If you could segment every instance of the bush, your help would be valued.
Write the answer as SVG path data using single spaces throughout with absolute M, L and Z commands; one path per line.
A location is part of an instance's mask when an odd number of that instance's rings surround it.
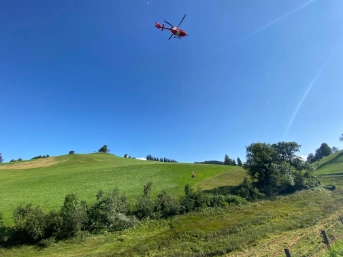
M 156 212 L 162 217 L 167 218 L 167 217 L 179 214 L 180 210 L 180 204 L 178 200 L 174 197 L 170 195 L 169 196 L 165 190 L 161 190 L 163 191 L 157 196 L 156 204 L 155 209 L 156 207 Z
M 44 239 L 45 234 L 46 222 L 46 215 L 42 209 L 38 206 L 35 208 L 30 210 L 27 214 L 24 229 L 28 236 L 28 240 L 34 242 L 34 243 L 38 242 L 43 239 Z
M 53 210 L 46 216 L 46 229 L 45 234 L 47 238 L 54 237 L 54 238 L 58 238 L 61 232 L 63 224 L 63 219 L 60 213 L 60 212 Z
M 46 215 L 42 209 L 38 206 L 33 209 L 31 203 L 25 206 L 19 205 L 14 212 L 15 230 L 14 236 L 16 239 L 16 241 L 23 242 L 32 243 L 36 243 L 44 238 L 45 234 L 46 222 Z
M 233 194 L 239 196 L 248 200 L 255 200 L 263 198 L 266 195 L 262 193 L 257 189 L 257 188 L 253 186 L 251 182 L 245 177 L 242 183 L 241 183 L 234 189 L 232 191 Z
M 330 185 L 332 184 L 324 186 L 324 188 L 328 190 L 333 191 L 336 189 L 336 185 Z
M 4 227 L 3 218 L 3 214 L 4 213 L 0 212 L 0 245 L 6 241 L 7 237 L 7 230 L 5 226 Z
M 76 235 L 80 231 L 85 229 L 88 220 L 87 211 L 87 206 L 85 201 L 78 202 L 78 197 L 74 194 L 68 194 L 65 198 L 64 204 L 61 210 L 61 216 L 63 220 L 63 224 L 61 232 L 59 238 L 63 239 L 72 237 Z
M 88 224 L 88 229 L 91 231 L 96 231 L 98 232 L 105 229 L 108 231 L 124 230 L 123 229 L 133 226 L 134 222 L 130 217 L 126 216 L 129 211 L 129 204 L 125 195 L 119 196 L 119 190 L 115 189 L 109 195 L 104 195 L 104 191 L 100 190 L 97 195 L 97 201 L 88 211 L 88 215 L 89 219 Z

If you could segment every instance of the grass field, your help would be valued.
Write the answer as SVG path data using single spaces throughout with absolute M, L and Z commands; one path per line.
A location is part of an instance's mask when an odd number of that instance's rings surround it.
M 318 161 L 313 164 L 316 168 L 315 175 L 334 174 L 343 174 L 343 150 L 325 157 Z
M 70 193 L 76 193 L 80 199 L 86 200 L 90 204 L 95 202 L 95 196 L 100 189 L 107 193 L 117 187 L 123 193 L 133 202 L 137 196 L 143 192 L 144 185 L 149 181 L 153 181 L 153 194 L 157 194 L 164 188 L 169 193 L 182 196 L 186 184 L 193 186 L 202 181 L 219 175 L 228 172 L 226 178 L 215 183 L 229 183 L 236 184 L 242 181 L 245 173 L 242 168 L 233 166 L 194 164 L 164 163 L 131 159 L 126 159 L 109 154 L 77 154 L 33 160 L 19 163 L 0 164 L 0 194 L 2 198 L 0 210 L 4 215 L 5 224 L 11 224 L 13 211 L 20 203 L 38 205 L 47 211 L 62 206 L 65 196 Z M 196 179 L 191 179 L 192 170 L 197 173 Z
M 197 213 L 190 213 L 165 220 L 146 221 L 137 228 L 119 232 L 88 236 L 84 241 L 73 240 L 58 242 L 47 248 L 41 248 L 34 246 L 23 246 L 10 249 L 0 249 L 0 256 L 126 256 L 182 256 L 187 257 L 214 256 L 238 256 L 242 257 L 255 256 L 285 257 L 283 248 L 289 248 L 293 256 L 307 256 L 315 250 L 319 249 L 313 256 L 330 256 L 322 242 L 320 231 L 327 228 L 330 240 L 340 242 L 343 238 L 343 226 L 338 219 L 338 215 L 343 213 L 343 177 L 321 177 L 322 185 L 334 184 L 338 187 L 333 191 L 318 189 L 298 192 L 292 195 L 278 197 L 274 199 L 225 208 L 207 209 Z M 183 194 L 184 185 L 188 183 L 195 187 L 199 186 L 205 190 L 236 185 L 242 181 L 246 172 L 239 167 L 193 164 L 166 164 L 126 159 L 104 154 L 84 155 L 54 157 L 52 166 L 36 167 L 28 169 L 13 169 L 9 166 L 0 165 L 0 191 L 14 207 L 19 203 L 14 197 L 22 197 L 21 202 L 39 204 L 44 208 L 61 207 L 65 193 L 75 192 L 90 203 L 98 190 L 110 191 L 115 185 L 132 199 L 142 192 L 143 186 L 147 181 L 153 181 L 153 191 L 157 194 L 163 188 L 174 194 Z M 316 175 L 327 173 L 334 174 L 343 167 L 339 153 L 322 160 L 317 166 Z M 194 181 L 190 177 L 192 170 L 198 174 Z M 28 197 L 20 192 L 20 186 L 26 190 Z M 47 200 L 45 191 L 51 192 Z M 11 217 L 11 210 L 6 213 Z M 31 200 L 24 201 L 26 196 Z M 341 249 L 338 243 L 337 252 Z M 19 185 L 14 183 L 20 181 Z

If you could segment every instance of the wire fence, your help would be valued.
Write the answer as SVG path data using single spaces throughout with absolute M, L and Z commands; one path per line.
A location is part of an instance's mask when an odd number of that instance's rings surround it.
M 330 248 L 330 245 L 334 243 L 334 240 L 343 237 L 343 220 L 341 216 L 339 215 L 336 221 L 332 222 L 326 229 L 320 231 L 320 233 L 316 234 L 316 236 L 308 242 L 304 244 L 301 248 L 296 250 L 292 252 L 290 248 L 285 248 L 284 251 L 286 255 L 286 257 L 310 257 L 315 256 L 318 252 L 327 248 Z
M 287 248 L 281 249 L 278 251 L 273 253 L 273 256 L 300 257 L 311 257 L 318 256 L 319 252 L 323 251 L 333 245 L 335 241 L 339 240 L 343 238 L 343 218 L 339 214 L 336 220 L 326 224 L 326 229 L 321 230 L 316 232 L 310 240 L 305 243 L 299 248 L 297 250 L 297 245 L 299 245 L 299 240 L 293 244 L 292 244 Z M 266 256 L 264 250 L 270 245 L 274 243 L 279 241 L 284 235 L 279 235 L 271 240 L 257 247 L 251 248 L 253 255 L 248 256 Z M 245 254 L 247 250 L 243 250 L 236 252 L 234 256 L 240 256 Z M 296 231 L 289 236 L 295 236 L 297 232 Z

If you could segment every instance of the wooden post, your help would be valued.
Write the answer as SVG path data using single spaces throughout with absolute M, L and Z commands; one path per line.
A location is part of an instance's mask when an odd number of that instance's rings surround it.
M 291 257 L 291 256 L 290 252 L 288 248 L 285 248 L 284 251 L 286 255 L 286 257 Z
M 339 218 L 343 225 L 343 219 L 341 215 L 339 215 Z
M 324 242 L 328 247 L 329 249 L 330 247 L 330 246 L 328 238 L 325 230 L 322 230 L 321 233 L 323 236 Z

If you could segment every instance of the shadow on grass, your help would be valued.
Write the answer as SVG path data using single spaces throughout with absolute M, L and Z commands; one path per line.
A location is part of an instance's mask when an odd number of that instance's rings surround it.
M 213 194 L 220 194 L 224 195 L 229 194 L 233 194 L 241 187 L 239 186 L 221 186 L 211 189 L 207 190 L 203 190 L 204 193 Z

